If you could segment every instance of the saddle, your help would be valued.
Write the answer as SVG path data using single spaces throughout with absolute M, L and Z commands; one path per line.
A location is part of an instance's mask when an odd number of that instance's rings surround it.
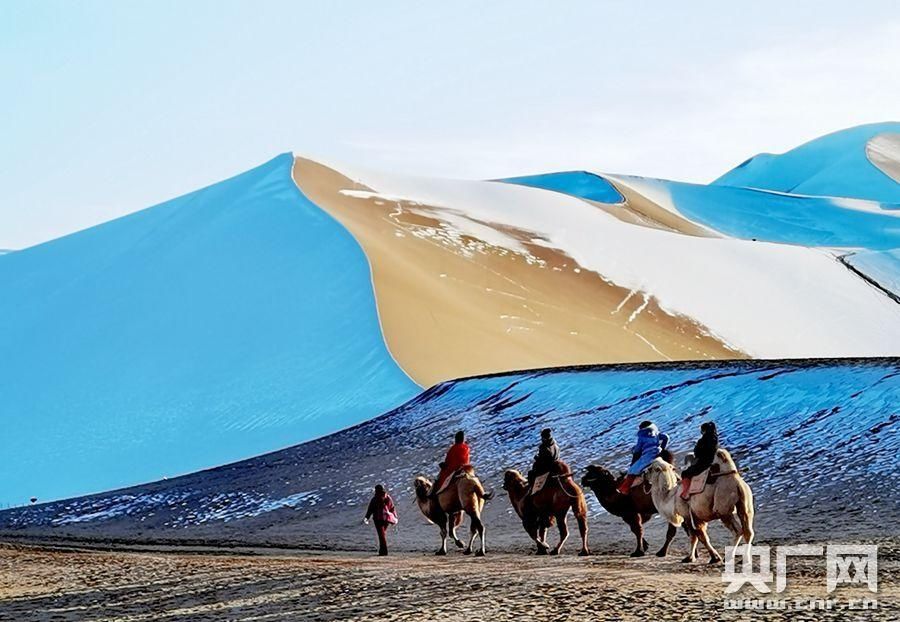
M 474 476 L 474 467 L 471 465 L 464 465 L 455 471 L 448 477 L 446 479 L 438 490 L 436 494 L 439 494 L 446 490 L 452 483 L 462 478 L 468 478 Z
M 533 495 L 542 490 L 551 474 L 549 472 L 536 476 L 532 485 L 531 490 L 529 494 Z
M 550 470 L 534 477 L 534 481 L 530 490 L 529 495 L 534 495 L 543 489 L 551 479 L 557 479 L 571 477 L 572 475 L 566 464 L 560 461 L 556 461 L 553 465 Z
M 718 478 L 738 473 L 736 469 L 722 470 L 725 465 L 720 462 L 723 457 L 717 454 L 715 461 L 712 465 L 690 480 L 690 485 L 688 491 L 688 497 L 703 492 L 706 486 L 715 482 Z M 694 460 L 693 454 L 688 454 L 685 458 L 685 464 L 688 465 L 692 464 Z

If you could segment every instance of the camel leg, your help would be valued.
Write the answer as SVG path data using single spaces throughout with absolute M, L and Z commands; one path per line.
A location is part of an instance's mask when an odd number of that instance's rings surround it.
M 581 514 L 576 514 L 576 519 L 582 542 L 582 546 L 578 556 L 590 556 L 590 551 L 588 543 L 588 526 L 586 513 Z
M 527 531 L 537 545 L 537 555 L 547 555 L 549 551 L 549 547 L 546 543 L 545 539 L 546 535 L 546 527 L 528 526 L 527 524 L 525 527 Z
M 700 539 L 710 556 L 709 564 L 717 564 L 722 561 L 722 557 L 711 544 L 707 531 L 707 523 L 700 523 L 696 525 L 696 530 Z
M 657 557 L 665 557 L 667 554 L 670 547 L 672 541 L 677 533 L 677 529 L 674 525 L 668 524 L 667 532 L 665 541 L 663 546 L 656 554 Z
M 450 535 L 455 544 L 459 548 L 463 548 L 464 544 L 462 540 L 457 536 L 456 530 L 460 525 L 462 521 L 461 517 L 461 513 L 457 512 L 452 514 L 449 521 Z
M 636 549 L 629 555 L 632 557 L 640 557 L 644 555 L 645 551 L 643 544 L 646 541 L 642 538 L 644 533 L 642 520 L 640 515 L 635 515 L 628 523 L 631 530 L 636 538 Z
M 688 555 L 681 560 L 684 563 L 690 563 L 696 561 L 696 552 L 698 541 L 698 537 L 695 529 L 693 529 L 685 522 L 683 524 L 683 528 L 690 538 Z
M 547 543 L 547 527 L 541 526 L 537 530 L 539 542 L 542 543 L 545 548 L 549 549 L 549 545 Z
M 729 554 L 729 558 L 733 558 L 737 554 L 737 550 L 743 539 L 743 533 L 736 514 L 734 514 L 721 518 L 722 522 L 733 535 L 734 537 L 733 545 Z
M 434 554 L 440 556 L 447 555 L 447 550 L 446 543 L 448 532 L 448 527 L 451 519 L 448 515 L 440 525 L 439 524 L 441 539 L 441 545 L 439 549 Z
M 481 514 L 475 513 L 470 516 L 472 535 L 473 533 L 473 542 L 476 534 L 479 536 L 481 545 L 479 550 L 475 553 L 476 557 L 482 557 L 486 555 L 485 530 L 484 524 L 479 515 Z
M 477 519 L 475 514 L 468 513 L 470 520 L 470 537 L 467 545 L 463 552 L 466 556 L 472 553 L 474 542 L 476 537 L 478 533 L 477 528 Z
M 550 553 L 552 555 L 558 555 L 562 549 L 564 544 L 568 538 L 569 532 L 567 524 L 568 507 L 563 511 L 556 514 L 560 539 L 557 545 Z
M 741 525 L 743 538 L 746 545 L 745 553 L 750 560 L 751 548 L 751 544 L 755 535 L 753 527 L 754 515 L 754 511 L 751 498 L 742 498 L 738 503 L 736 509 Z

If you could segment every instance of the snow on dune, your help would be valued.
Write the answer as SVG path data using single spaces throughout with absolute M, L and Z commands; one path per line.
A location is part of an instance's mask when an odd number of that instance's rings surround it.
M 855 198 L 811 196 L 778 191 L 717 185 L 702 185 L 633 176 L 596 173 L 592 178 L 607 180 L 648 200 L 662 209 L 701 228 L 714 237 L 723 235 L 751 240 L 760 240 L 805 246 L 887 249 L 900 246 L 900 206 Z M 573 186 L 566 189 L 566 194 L 588 199 L 584 186 Z
M 692 448 L 702 421 L 716 421 L 722 442 L 733 454 L 757 501 L 757 531 L 763 539 L 786 537 L 821 537 L 823 523 L 832 537 L 895 534 L 900 507 L 887 489 L 893 480 L 900 443 L 900 417 L 894 408 L 900 388 L 900 360 L 752 361 L 600 366 L 511 373 L 443 382 L 381 417 L 331 436 L 238 463 L 122 491 L 0 512 L 0 535 L 24 535 L 255 543 L 357 549 L 370 546 L 372 534 L 359 525 L 374 484 L 383 482 L 392 493 L 402 518 L 396 546 L 421 551 L 434 543 L 435 528 L 421 519 L 413 505 L 412 478 L 435 472 L 456 429 L 465 429 L 472 445 L 474 463 L 485 485 L 499 494 L 484 507 L 491 542 L 507 548 L 529 543 L 500 488 L 504 469 L 530 466 L 542 427 L 552 427 L 563 457 L 580 479 L 591 462 L 624 471 L 638 422 L 651 417 L 671 438 L 671 448 L 681 457 Z M 603 512 L 590 493 L 591 542 L 609 542 L 626 552 L 630 543 L 627 526 Z
M 608 204 L 621 204 L 626 200 L 615 186 L 602 176 L 586 171 L 566 171 L 568 172 L 551 173 L 502 179 L 504 182 L 556 191 Z
M 675 209 L 686 218 L 729 236 L 805 246 L 821 246 L 878 249 L 887 249 L 900 246 L 900 205 L 850 198 L 813 196 L 769 190 L 715 185 L 708 186 L 679 182 L 658 180 L 657 183 L 668 189 Z
M 581 264 L 619 286 L 650 293 L 668 310 L 697 320 L 728 344 L 756 357 L 811 357 L 892 355 L 900 351 L 900 306 L 843 267 L 829 252 L 795 246 L 731 239 L 698 238 L 624 223 L 578 199 L 557 192 L 502 183 L 406 177 L 344 166 L 340 172 L 380 193 L 451 208 L 483 222 L 529 230 L 555 248 L 563 249 Z

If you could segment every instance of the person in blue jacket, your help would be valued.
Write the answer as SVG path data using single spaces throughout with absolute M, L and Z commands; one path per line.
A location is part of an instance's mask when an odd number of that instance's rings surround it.
M 639 426 L 636 443 L 632 450 L 632 463 L 625 477 L 617 491 L 627 495 L 634 481 L 650 464 L 655 458 L 659 457 L 668 444 L 670 438 L 664 433 L 660 432 L 655 424 L 650 421 L 643 421 Z

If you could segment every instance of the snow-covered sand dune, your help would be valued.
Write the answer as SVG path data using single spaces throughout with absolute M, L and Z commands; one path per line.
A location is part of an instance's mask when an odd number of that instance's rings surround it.
M 534 371 L 450 381 L 438 385 L 386 415 L 334 435 L 249 460 L 176 479 L 99 495 L 0 513 L 0 534 L 160 541 L 225 542 L 368 549 L 373 535 L 359 524 L 373 484 L 385 482 L 397 501 L 403 523 L 394 540 L 399 548 L 427 550 L 435 546 L 435 528 L 426 524 L 412 505 L 411 481 L 418 474 L 433 474 L 456 429 L 466 429 L 480 477 L 499 494 L 487 506 L 488 539 L 493 546 L 525 548 L 529 543 L 500 488 L 504 468 L 528 469 L 543 427 L 553 428 L 564 459 L 581 474 L 590 462 L 624 470 L 639 421 L 650 418 L 671 436 L 673 449 L 681 455 L 692 447 L 703 421 L 714 420 L 756 497 L 758 539 L 762 544 L 776 538 L 811 539 L 899 535 L 900 506 L 891 491 L 900 443 L 900 416 L 895 409 L 900 392 L 900 359 L 824 361 L 748 361 L 619 366 Z M 631 551 L 631 535 L 619 519 L 611 518 L 590 495 L 592 544 L 624 552 Z M 656 519 L 652 538 L 659 539 L 660 520 Z
M 492 243 L 513 253 L 522 242 L 508 231 L 513 229 L 531 237 L 534 244 L 561 251 L 602 280 L 636 294 L 645 300 L 652 298 L 664 312 L 693 320 L 705 331 L 737 351 L 756 357 L 882 356 L 900 353 L 900 305 L 844 267 L 827 249 L 737 239 L 702 237 L 625 222 L 581 199 L 560 192 L 507 183 L 406 177 L 343 166 L 341 173 L 380 196 L 385 204 L 426 205 L 454 216 L 447 226 L 461 236 L 482 240 L 484 227 L 491 227 L 492 237 L 507 236 Z
M 382 340 L 366 258 L 354 240 L 340 225 L 301 195 L 291 180 L 292 157 L 283 155 L 249 172 L 178 199 L 90 229 L 0 258 L 0 458 L 4 475 L 0 490 L 0 503 L 21 503 L 32 497 L 52 499 L 172 476 L 265 452 L 324 434 L 375 416 L 416 394 L 420 390 L 393 361 Z
M 412 178 L 343 164 L 332 167 L 286 154 L 240 176 L 110 223 L 0 257 L 0 419 L 0 451 L 8 476 L 0 487 L 0 504 L 76 495 L 183 473 L 283 447 L 365 421 L 415 395 L 421 387 L 463 376 L 538 367 L 625 362 L 899 355 L 900 347 L 899 263 L 900 223 L 896 122 L 840 131 L 779 156 L 759 156 L 709 186 L 578 171 L 487 181 Z
M 749 187 L 805 195 L 855 198 L 896 204 L 900 203 L 900 185 L 889 171 L 896 171 L 900 154 L 896 147 L 897 136 L 900 132 L 900 122 L 887 122 L 863 125 L 831 133 L 808 142 L 780 155 L 761 154 L 749 159 L 717 179 L 713 184 L 741 187 Z
M 538 213 L 552 214 L 572 206 L 586 211 L 587 225 L 601 230 L 612 219 L 582 201 L 555 193 L 490 182 L 447 182 L 446 186 L 471 190 L 470 195 L 434 198 L 429 195 L 406 197 L 376 190 L 310 160 L 298 158 L 293 174 L 304 193 L 348 227 L 365 250 L 372 266 L 374 284 L 386 341 L 402 367 L 423 386 L 460 376 L 539 366 L 676 359 L 733 358 L 745 355 L 725 344 L 694 319 L 661 308 L 653 292 L 615 283 L 577 257 L 567 245 L 552 243 L 515 210 L 527 203 Z M 477 211 L 477 198 L 506 212 L 504 221 Z

